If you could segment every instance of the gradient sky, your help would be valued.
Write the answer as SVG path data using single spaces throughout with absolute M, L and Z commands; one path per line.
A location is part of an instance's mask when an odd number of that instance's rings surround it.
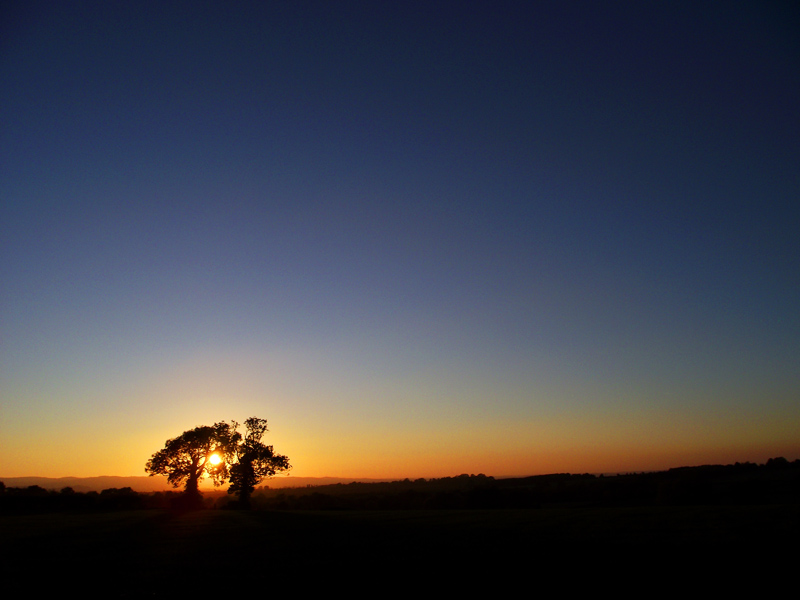
M 800 456 L 800 9 L 794 3 L 748 2 L 207 2 L 10 2 L 0 15 L 0 476 L 144 475 L 144 462 L 170 438 L 198 425 L 257 416 L 269 419 L 268 441 L 291 459 L 296 476 L 433 477 L 479 472 L 499 476 L 560 472 L 613 472 Z

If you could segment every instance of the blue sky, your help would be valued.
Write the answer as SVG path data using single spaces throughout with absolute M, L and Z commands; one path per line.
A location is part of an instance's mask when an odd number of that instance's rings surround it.
M 193 426 L 254 415 L 269 419 L 276 449 L 290 456 L 296 475 L 409 476 L 629 470 L 800 455 L 800 249 L 797 201 L 800 197 L 800 54 L 798 10 L 781 4 L 635 3 L 310 2 L 225 4 L 211 3 L 11 3 L 2 16 L 0 178 L 0 315 L 1 475 L 136 475 L 165 439 Z

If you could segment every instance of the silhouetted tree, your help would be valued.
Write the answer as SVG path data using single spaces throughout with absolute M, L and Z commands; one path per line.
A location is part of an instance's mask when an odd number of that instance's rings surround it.
M 790 463 L 786 458 L 781 456 L 782 457 L 777 457 L 768 459 L 765 466 L 769 469 L 784 469 L 789 467 Z
M 178 437 L 167 440 L 163 449 L 156 452 L 146 464 L 145 470 L 150 476 L 165 475 L 174 488 L 185 483 L 185 503 L 190 506 L 196 506 L 200 504 L 199 480 L 205 475 L 209 476 L 215 485 L 221 485 L 229 476 L 228 468 L 232 445 L 239 434 L 227 423 L 221 422 L 211 426 L 202 426 L 186 431 Z M 216 453 L 222 460 L 215 465 L 211 459 Z
M 233 461 L 230 467 L 230 486 L 228 490 L 228 494 L 238 494 L 240 507 L 249 508 L 250 498 L 255 488 L 262 480 L 273 476 L 277 473 L 291 468 L 287 456 L 274 453 L 273 446 L 263 444 L 262 439 L 267 430 L 267 420 L 251 417 L 245 421 L 246 434 L 242 437 L 237 431 L 230 439 L 234 443 L 230 445 Z M 238 429 L 239 424 L 233 421 L 232 430 Z

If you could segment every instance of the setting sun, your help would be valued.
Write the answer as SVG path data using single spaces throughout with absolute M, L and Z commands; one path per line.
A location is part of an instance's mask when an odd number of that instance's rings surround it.
M 218 454 L 212 454 L 209 458 L 209 460 L 212 465 L 216 465 L 219 464 L 222 460 Z

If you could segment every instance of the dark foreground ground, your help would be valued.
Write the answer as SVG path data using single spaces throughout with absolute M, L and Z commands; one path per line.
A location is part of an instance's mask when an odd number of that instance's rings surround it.
M 254 597 L 281 592 L 321 589 L 404 590 L 473 591 L 490 588 L 495 593 L 529 591 L 593 589 L 598 586 L 644 592 L 689 586 L 695 592 L 737 588 L 743 581 L 758 582 L 762 593 L 795 576 L 800 528 L 800 508 L 795 504 L 774 506 L 560 508 L 528 510 L 347 511 L 258 511 L 208 510 L 181 513 L 165 510 L 145 510 L 96 513 L 0 515 L 2 550 L 2 591 L 29 597 L 75 591 L 83 597 L 130 598 L 223 596 Z

